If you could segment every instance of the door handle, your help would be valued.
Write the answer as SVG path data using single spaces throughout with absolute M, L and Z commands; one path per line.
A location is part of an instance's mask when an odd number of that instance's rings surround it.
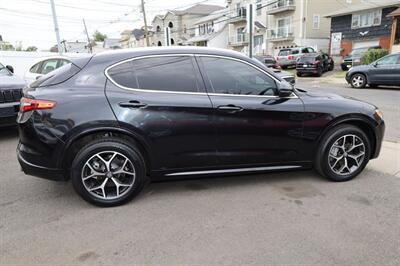
M 138 101 L 134 100 L 135 101 L 123 102 L 119 103 L 119 106 L 125 108 L 140 108 L 145 107 L 148 105 L 143 103 L 142 103 Z
M 243 110 L 243 107 L 237 106 L 230 104 L 228 105 L 218 106 L 217 109 L 221 111 L 225 111 L 230 113 L 234 113 L 239 112 Z

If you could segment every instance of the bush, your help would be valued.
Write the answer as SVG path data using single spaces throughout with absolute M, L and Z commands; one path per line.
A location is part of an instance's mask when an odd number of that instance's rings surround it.
M 384 49 L 371 49 L 364 53 L 364 54 L 361 59 L 361 63 L 365 65 L 370 64 L 375 61 L 384 56 L 388 55 L 388 50 Z

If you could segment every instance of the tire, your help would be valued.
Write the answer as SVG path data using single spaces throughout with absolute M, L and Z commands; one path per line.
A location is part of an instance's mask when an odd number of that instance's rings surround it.
M 282 69 L 285 70 L 287 69 L 287 66 L 281 66 Z
M 332 62 L 329 67 L 328 70 L 329 71 L 333 71 L 334 69 L 334 63 Z
M 318 149 L 314 166 L 318 173 L 332 181 L 339 182 L 349 181 L 357 176 L 366 166 L 369 160 L 371 152 L 371 146 L 370 141 L 364 132 L 356 126 L 343 124 L 345 125 L 340 125 L 330 130 L 323 138 Z M 346 151 L 338 146 L 336 146 L 342 144 L 343 138 L 349 144 L 356 143 L 353 149 L 351 145 L 343 145 L 348 148 Z M 341 173 L 340 170 L 344 167 Z M 342 159 L 337 159 L 342 157 Z
M 322 68 L 320 68 L 319 67 L 318 72 L 316 75 L 317 77 L 321 77 L 323 72 Z
M 344 71 L 348 71 L 349 70 L 346 66 L 342 65 L 341 64 L 341 69 Z
M 298 72 L 296 73 L 297 77 L 302 77 L 303 76 L 302 73 Z
M 109 207 L 121 205 L 133 199 L 142 189 L 146 181 L 145 168 L 145 164 L 139 150 L 131 144 L 121 139 L 115 138 L 105 138 L 92 141 L 81 149 L 73 160 L 71 168 L 71 181 L 76 192 L 85 200 L 95 205 L 105 207 Z M 89 190 L 98 187 L 90 192 Z M 88 177 L 84 182 L 84 177 Z M 124 173 L 116 173 L 121 171 Z
M 353 88 L 363 88 L 365 87 L 367 83 L 367 79 L 365 75 L 363 74 L 358 73 L 351 76 L 350 83 Z

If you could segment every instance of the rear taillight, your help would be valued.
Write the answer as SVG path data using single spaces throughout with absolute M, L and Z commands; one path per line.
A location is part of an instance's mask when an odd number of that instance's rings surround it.
M 275 67 L 274 65 L 275 69 L 281 69 L 280 65 L 277 63 L 275 63 Z
M 316 65 L 320 64 L 320 60 L 319 62 L 318 60 L 313 63 L 315 65 Z
M 289 55 L 288 58 L 288 60 L 295 60 L 295 56 Z
M 20 112 L 24 113 L 36 110 L 42 110 L 51 109 L 55 107 L 56 106 L 56 102 L 52 101 L 44 100 L 31 99 L 23 97 L 22 99 L 21 97 Z

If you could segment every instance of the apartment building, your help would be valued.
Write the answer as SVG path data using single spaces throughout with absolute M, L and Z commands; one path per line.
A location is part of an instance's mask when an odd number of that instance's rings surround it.
M 267 14 L 262 6 L 266 2 L 262 0 L 227 0 L 227 12 L 226 16 L 229 18 L 228 41 L 229 48 L 244 53 L 248 53 L 249 37 L 247 26 L 247 7 L 250 3 L 254 5 L 255 12 L 254 13 L 254 25 L 255 23 L 253 42 L 253 53 L 257 55 L 267 54 L 266 37 L 266 28 Z
M 171 45 L 183 45 L 186 41 L 195 36 L 195 32 L 196 28 L 194 26 L 196 21 L 203 17 L 210 15 L 212 12 L 224 9 L 224 7 L 213 5 L 197 4 L 191 7 L 181 10 L 173 10 L 169 11 L 164 15 L 159 15 L 155 16 L 152 22 L 152 26 L 154 31 L 153 40 L 154 44 L 160 46 L 165 45 L 164 27 L 169 27 L 171 32 L 170 41 Z
M 247 53 L 248 49 L 249 38 L 246 19 L 247 12 L 246 7 L 251 2 L 256 9 L 254 18 L 255 22 L 253 46 L 253 54 L 265 54 L 276 55 L 280 49 L 285 48 L 301 46 L 311 46 L 319 50 L 328 51 L 330 36 L 330 19 L 323 16 L 339 7 L 345 8 L 364 0 L 227 0 L 228 8 L 230 10 L 229 47 L 235 50 Z

